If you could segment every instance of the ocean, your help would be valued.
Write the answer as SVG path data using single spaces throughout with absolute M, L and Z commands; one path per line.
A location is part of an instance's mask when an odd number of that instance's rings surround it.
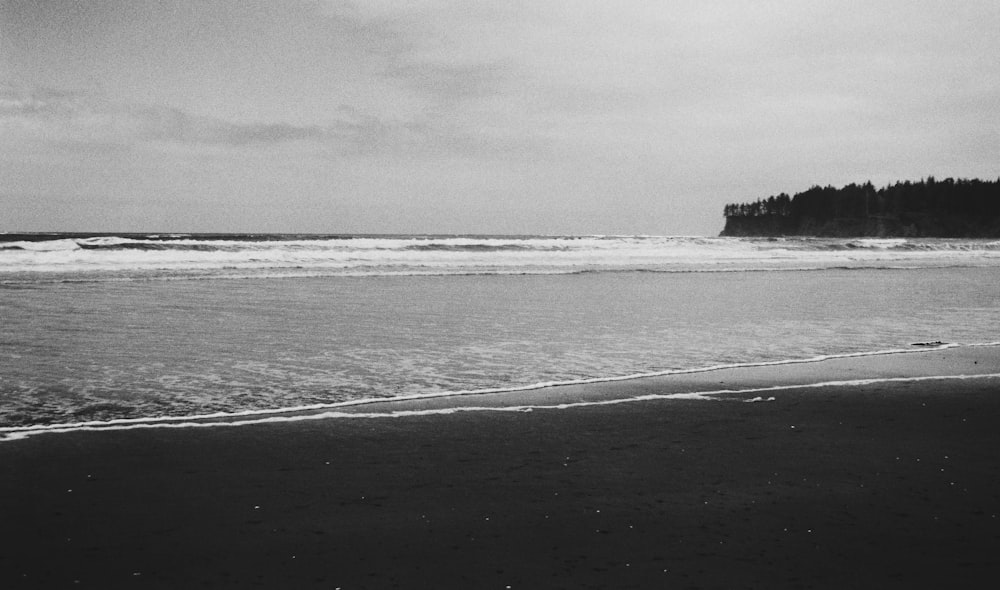
M 634 236 L 425 236 L 160 234 L 0 234 L 0 433 L 29 426 L 218 413 L 232 414 L 335 405 L 364 399 L 522 388 L 692 369 L 905 349 L 926 343 L 976 344 L 1000 341 L 1000 242 L 983 240 L 905 239 L 764 239 Z

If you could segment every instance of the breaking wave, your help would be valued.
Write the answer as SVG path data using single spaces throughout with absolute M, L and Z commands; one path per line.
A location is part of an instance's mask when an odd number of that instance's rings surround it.
M 0 234 L 0 282 L 43 280 L 46 275 L 68 280 L 297 276 L 435 274 L 561 274 L 569 272 L 630 271 L 672 271 L 689 272 L 820 269 L 827 268 L 917 268 L 951 266 L 1000 266 L 1000 241 L 956 239 L 900 239 L 732 238 L 638 236 L 400 236 L 265 234 Z

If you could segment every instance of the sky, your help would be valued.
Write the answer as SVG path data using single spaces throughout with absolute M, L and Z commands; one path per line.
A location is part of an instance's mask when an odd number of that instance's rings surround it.
M 1000 3 L 995 0 L 757 0 L 753 1 L 461 0 L 0 0 L 0 231 L 107 231 L 716 235 L 723 227 L 722 205 L 825 185 L 870 181 L 878 186 L 927 176 L 996 179 L 1000 174 Z

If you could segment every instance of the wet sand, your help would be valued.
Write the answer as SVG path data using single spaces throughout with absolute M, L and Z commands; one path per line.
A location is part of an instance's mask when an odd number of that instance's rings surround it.
M 392 418 L 328 419 L 229 427 L 46 434 L 0 443 L 0 588 L 253 586 L 283 588 L 854 588 L 979 586 L 1000 574 L 1000 378 L 894 381 L 822 387 L 797 387 L 825 381 L 1000 372 L 1000 349 L 986 347 L 723 371 L 525 392 L 501 402 L 495 396 L 359 406 L 362 412 L 505 403 L 541 405 L 685 391 L 788 386 L 774 391 L 720 395 L 718 401 L 671 399 L 524 412 L 476 411 Z

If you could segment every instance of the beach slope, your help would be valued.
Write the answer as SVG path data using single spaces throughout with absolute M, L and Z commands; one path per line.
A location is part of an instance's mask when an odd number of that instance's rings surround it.
M 257 586 L 281 588 L 807 588 L 963 587 L 998 578 L 1000 566 L 1000 388 L 998 347 L 963 348 L 742 368 L 495 395 L 365 405 L 350 410 L 366 417 L 334 417 L 234 426 L 51 433 L 0 442 L 0 588 Z M 708 391 L 707 397 L 669 395 Z

